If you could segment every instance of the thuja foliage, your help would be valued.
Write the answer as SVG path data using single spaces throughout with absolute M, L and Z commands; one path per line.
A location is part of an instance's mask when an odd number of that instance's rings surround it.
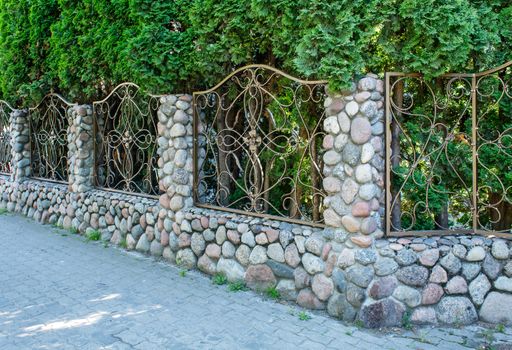
M 102 96 L 119 82 L 129 80 L 141 85 L 146 90 L 160 93 L 189 91 L 210 86 L 235 68 L 248 63 L 268 63 L 302 77 L 329 79 L 333 88 L 345 88 L 355 75 L 371 70 L 379 72 L 392 69 L 424 72 L 428 76 L 435 76 L 448 71 L 477 70 L 494 66 L 510 59 L 512 30 L 512 6 L 508 0 L 402 0 L 251 0 L 173 0 L 0 0 L 0 89 L 3 99 L 27 105 L 50 90 L 64 93 L 69 99 L 85 101 Z

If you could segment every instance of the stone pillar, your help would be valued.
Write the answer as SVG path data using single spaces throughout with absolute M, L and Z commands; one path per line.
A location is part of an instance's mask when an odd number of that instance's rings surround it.
M 29 116 L 27 110 L 15 110 L 10 113 L 11 135 L 11 150 L 12 154 L 11 163 L 12 172 L 11 179 L 13 181 L 20 182 L 31 175 L 31 154 Z
M 68 108 L 68 116 L 71 121 L 68 134 L 68 143 L 69 147 L 68 151 L 69 167 L 69 191 L 76 193 L 84 193 L 94 187 L 94 153 L 93 124 L 93 118 L 92 107 L 88 105 L 76 105 Z
M 193 119 L 192 96 L 188 95 L 169 95 L 161 98 L 161 105 L 158 112 L 159 123 L 158 124 L 158 132 L 159 136 L 158 143 L 159 147 L 158 152 L 160 156 L 158 163 L 159 167 L 160 189 L 165 192 L 160 198 L 160 206 L 167 211 L 168 218 L 174 222 L 180 222 L 183 218 L 182 210 L 193 205 L 192 191 L 193 177 L 193 134 L 192 123 Z
M 384 111 L 383 82 L 373 74 L 369 74 L 353 85 L 352 90 L 341 93 L 330 93 L 325 102 L 326 112 L 326 118 L 323 126 L 326 133 L 323 144 L 325 150 L 324 157 L 324 188 L 326 192 L 324 218 L 327 225 L 336 228 L 341 228 L 351 235 L 351 241 L 360 247 L 367 247 L 371 245 L 374 238 L 380 238 L 382 234 L 381 206 L 384 202 L 384 147 L 383 143 L 384 131 Z

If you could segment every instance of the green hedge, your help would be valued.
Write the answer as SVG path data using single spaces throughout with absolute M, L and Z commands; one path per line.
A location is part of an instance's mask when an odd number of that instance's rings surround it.
M 403 0 L 245 0 L 0 0 L 0 90 L 3 98 L 27 106 L 50 90 L 61 92 L 69 99 L 84 102 L 102 96 L 120 81 L 132 81 L 155 93 L 188 92 L 210 86 L 234 68 L 249 63 L 269 63 L 304 78 L 328 78 L 336 89 L 344 87 L 353 76 L 368 71 L 402 70 L 421 71 L 430 77 L 449 71 L 479 70 L 500 64 L 512 58 L 512 6 L 509 0 Z

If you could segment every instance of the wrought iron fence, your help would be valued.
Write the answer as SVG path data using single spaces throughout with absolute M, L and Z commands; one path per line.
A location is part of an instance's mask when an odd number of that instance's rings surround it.
M 194 93 L 194 199 L 197 206 L 251 214 L 258 216 L 278 218 L 285 221 L 322 225 L 323 219 L 322 158 L 320 154 L 320 147 L 323 134 L 321 126 L 324 118 L 323 101 L 325 97 L 325 81 L 305 81 L 297 79 L 271 67 L 260 65 L 250 65 L 235 71 L 210 90 Z
M 12 155 L 11 152 L 11 136 L 10 113 L 14 110 L 6 101 L 0 100 L 0 174 L 11 174 L 11 165 L 10 163 Z
M 158 159 L 157 150 L 157 111 L 159 107 L 159 96 L 144 94 L 137 85 L 130 83 L 119 84 L 104 100 L 93 102 L 93 113 L 95 117 L 95 165 L 95 174 L 97 186 L 106 189 L 144 195 L 155 196 L 160 193 L 157 174 L 157 163 Z
M 67 135 L 69 130 L 70 122 L 68 108 L 74 105 L 66 100 L 62 96 L 52 93 L 45 96 L 37 106 L 29 109 L 31 152 L 31 171 L 32 177 L 64 183 L 68 182 L 68 142 Z
M 386 169 L 387 191 L 386 223 L 388 235 L 476 233 L 508 236 L 512 231 L 512 61 L 495 69 L 477 74 L 448 74 L 430 82 L 417 74 L 387 73 L 386 78 L 387 128 L 387 156 Z

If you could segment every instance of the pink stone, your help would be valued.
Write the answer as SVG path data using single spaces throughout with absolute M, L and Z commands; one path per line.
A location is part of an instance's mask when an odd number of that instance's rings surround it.
M 257 244 L 262 245 L 266 244 L 268 243 L 268 239 L 266 234 L 265 233 L 261 233 L 257 235 L 256 235 L 255 239 Z
M 189 235 L 185 233 L 181 233 L 178 238 L 179 242 L 179 247 L 182 248 L 189 247 L 191 244 L 191 240 L 190 235 Z
M 168 195 L 166 194 L 164 194 L 160 196 L 159 201 L 160 205 L 164 208 L 166 209 L 170 209 L 170 199 Z
M 325 136 L 323 140 L 323 145 L 322 145 L 324 149 L 332 149 L 334 144 L 334 137 L 331 135 L 329 134 Z
M 404 247 L 403 245 L 396 243 L 390 243 L 389 246 L 389 248 L 395 251 L 399 251 L 403 249 Z
M 161 231 L 160 241 L 162 246 L 166 247 L 169 243 L 169 234 L 165 231 Z
M 279 231 L 272 229 L 267 229 L 269 230 L 265 230 L 266 235 L 269 242 L 272 243 L 278 240 L 279 236 Z
M 435 304 L 440 300 L 444 293 L 443 289 L 440 285 L 432 283 L 429 283 L 425 288 L 423 291 L 422 296 L 422 304 L 424 305 L 428 305 Z
M 140 218 L 139 222 L 140 222 L 141 227 L 145 230 L 147 226 L 146 217 L 147 216 L 143 215 Z
M 200 223 L 201 221 L 201 226 L 205 229 L 207 229 L 209 226 L 209 221 L 208 217 L 203 216 L 202 218 L 201 216 Z
M 210 243 L 206 248 L 205 252 L 208 257 L 216 259 L 220 258 L 221 252 L 221 248 L 219 245 L 212 243 Z
M 337 228 L 342 227 L 342 220 L 340 216 L 333 210 L 329 208 L 324 211 L 324 220 L 326 225 L 331 227 L 335 227 Z
M 288 265 L 292 267 L 297 267 L 300 263 L 301 261 L 299 253 L 297 248 L 295 244 L 291 244 L 286 247 L 285 252 L 285 260 Z
M 232 230 L 228 230 L 227 232 L 227 236 L 230 241 L 234 244 L 236 245 L 240 244 L 240 234 L 236 231 Z
M 352 141 L 356 144 L 363 144 L 367 142 L 370 138 L 372 134 L 371 125 L 368 119 L 359 117 L 357 117 L 352 121 L 351 132 L 350 130 Z
M 359 231 L 360 227 L 360 221 L 352 216 L 348 215 L 346 215 L 342 217 L 342 223 L 345 229 L 349 232 L 354 233 Z
M 276 285 L 276 279 L 270 267 L 266 265 L 261 264 L 259 265 L 253 265 L 249 266 L 245 274 L 245 281 L 247 286 L 252 289 L 259 291 L 263 291 L 267 289 Z
M 322 274 L 318 274 L 313 277 L 312 284 L 312 289 L 315 294 L 318 298 L 320 300 L 324 301 L 328 299 L 332 294 L 334 289 L 334 285 L 331 279 Z
M 356 203 L 352 206 L 352 215 L 355 217 L 368 217 L 370 214 L 370 206 L 368 202 L 365 202 L 361 201 Z
M 350 238 L 353 243 L 363 248 L 367 248 L 367 247 L 371 246 L 371 245 L 373 241 L 372 237 L 366 236 L 354 236 Z
M 311 289 L 307 288 L 300 291 L 297 297 L 297 304 L 305 308 L 312 309 L 324 309 L 325 305 L 319 300 L 311 290 Z
M 430 249 L 423 251 L 423 252 L 420 256 L 419 260 L 422 265 L 430 267 L 435 265 L 439 258 L 439 250 L 437 249 Z
M 370 234 L 374 232 L 377 228 L 377 224 L 376 220 L 372 217 L 368 217 L 362 220 L 360 231 L 361 229 L 361 233 L 366 234 Z
M 449 280 L 445 288 L 447 294 L 463 294 L 467 292 L 468 288 L 467 283 L 463 277 L 459 276 L 456 276 Z
M 181 229 L 179 225 L 175 222 L 172 223 L 173 232 L 178 236 L 181 234 Z
M 325 261 L 327 258 L 332 247 L 330 243 L 327 243 L 323 246 L 321 254 L 321 258 Z
M 336 253 L 332 252 L 331 253 L 327 259 L 326 266 L 324 272 L 324 274 L 328 277 L 330 277 L 336 265 L 338 257 Z
M 401 238 L 397 240 L 398 243 L 403 245 L 407 245 L 411 243 L 411 240 L 406 238 Z
M 338 178 L 331 176 L 328 177 L 326 177 L 323 181 L 323 186 L 325 190 L 329 193 L 337 193 L 341 191 L 342 186 L 341 182 Z
M 432 269 L 432 271 L 429 280 L 430 282 L 437 283 L 443 283 L 447 282 L 448 276 L 447 277 L 447 272 L 441 266 L 437 265 Z

